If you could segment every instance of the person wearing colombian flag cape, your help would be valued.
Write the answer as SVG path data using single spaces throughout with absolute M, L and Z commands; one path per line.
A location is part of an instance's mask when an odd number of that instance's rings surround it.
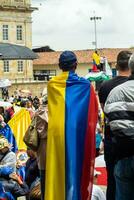
M 94 89 L 90 82 L 87 80 L 78 76 L 75 72 L 77 65 L 77 60 L 76 56 L 73 52 L 69 51 L 65 51 L 60 55 L 59 62 L 59 66 L 62 71 L 61 74 L 51 79 L 48 84 L 48 113 L 49 117 L 48 126 L 48 133 L 47 148 L 46 161 L 45 200 L 84 200 L 91 199 L 92 184 L 93 178 L 94 165 L 95 153 L 95 132 L 97 120 L 98 112 L 98 105 Z

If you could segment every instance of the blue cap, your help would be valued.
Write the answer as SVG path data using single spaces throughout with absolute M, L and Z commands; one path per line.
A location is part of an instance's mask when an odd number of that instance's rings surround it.
M 64 65 L 65 64 L 72 64 L 76 62 L 77 60 L 77 58 L 75 54 L 71 51 L 65 51 L 60 55 L 59 62 L 59 63 Z

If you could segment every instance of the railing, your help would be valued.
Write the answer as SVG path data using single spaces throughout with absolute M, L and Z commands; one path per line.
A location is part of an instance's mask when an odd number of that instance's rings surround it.
M 30 7 L 31 5 L 30 4 L 25 2 L 25 0 L 0 0 L 0 6 L 16 6 L 17 7 L 19 6 L 22 7 L 20 6 L 25 7 Z
M 16 79 L 11 80 L 11 79 L 9 80 L 13 83 L 11 84 L 24 83 L 32 83 L 43 82 L 47 82 L 47 80 L 40 80 L 36 79 L 36 80 L 33 78 L 20 78 Z

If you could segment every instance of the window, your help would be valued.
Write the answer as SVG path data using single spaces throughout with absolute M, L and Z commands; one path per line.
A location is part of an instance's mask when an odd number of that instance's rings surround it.
M 23 61 L 18 61 L 18 72 L 23 72 Z
M 17 40 L 22 40 L 22 26 L 21 25 L 17 25 Z
M 3 25 L 3 40 L 8 40 L 8 25 Z
M 4 72 L 9 72 L 9 61 L 5 60 L 4 63 Z

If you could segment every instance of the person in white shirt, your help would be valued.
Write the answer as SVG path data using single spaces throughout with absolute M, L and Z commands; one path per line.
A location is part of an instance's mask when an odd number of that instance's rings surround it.
M 93 186 L 91 200 L 106 200 L 106 197 L 103 191 L 97 184 L 97 177 L 100 173 L 101 175 L 101 173 L 95 170 L 94 171 L 94 175 Z

